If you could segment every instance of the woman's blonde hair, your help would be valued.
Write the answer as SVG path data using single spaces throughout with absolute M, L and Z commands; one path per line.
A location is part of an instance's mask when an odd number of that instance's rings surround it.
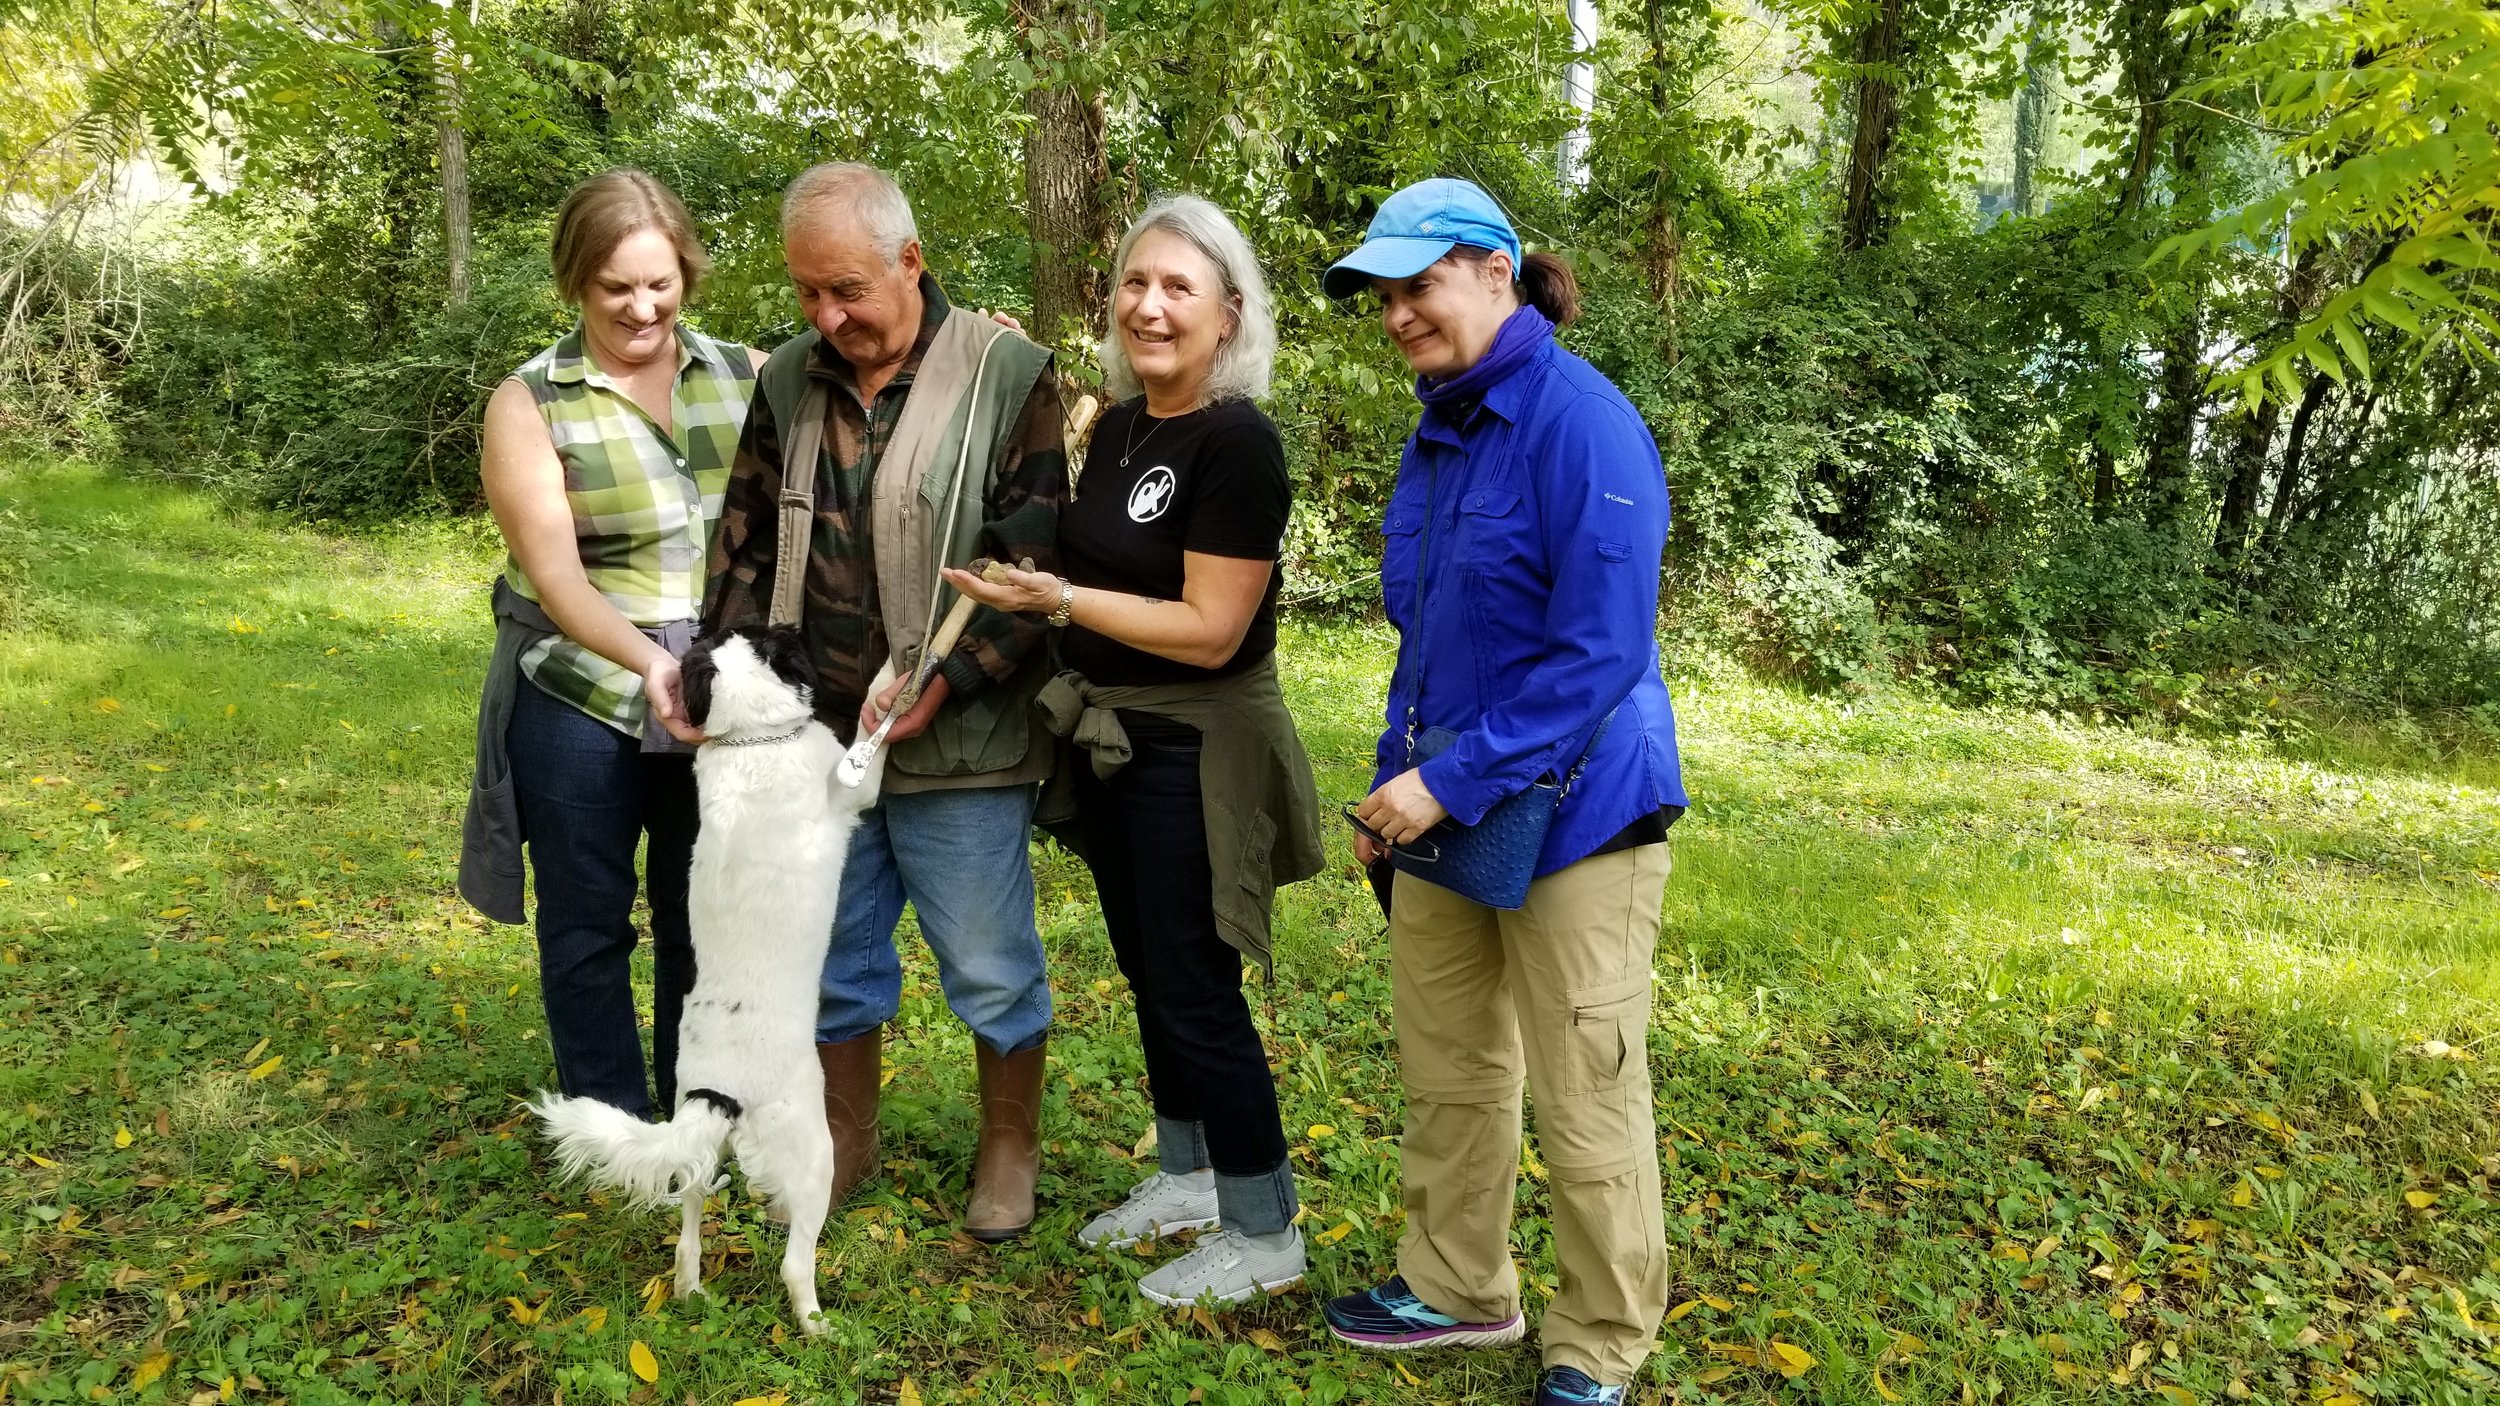
M 569 193 L 556 215 L 550 260 L 558 292 L 567 303 L 579 304 L 593 276 L 626 238 L 647 229 L 659 231 L 674 244 L 687 297 L 691 295 L 710 263 L 688 213 L 677 196 L 649 174 L 634 168 L 616 168 L 584 180 Z
M 1234 331 L 1217 349 L 1204 390 L 1209 404 L 1232 399 L 1258 400 L 1268 394 L 1277 340 L 1272 303 L 1254 251 L 1237 227 L 1217 206 L 1197 196 L 1175 195 L 1157 199 L 1132 223 L 1120 242 L 1111 265 L 1115 290 L 1137 240 L 1150 230 L 1168 230 L 1198 249 L 1216 268 L 1224 299 L 1240 298 Z M 1098 348 L 1106 387 L 1115 398 L 1126 400 L 1144 390 L 1128 360 L 1117 324 L 1110 327 Z

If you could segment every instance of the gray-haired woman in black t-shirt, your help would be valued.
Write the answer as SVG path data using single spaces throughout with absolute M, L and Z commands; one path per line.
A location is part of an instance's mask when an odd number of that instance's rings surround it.
M 1245 884 L 1259 894 L 1317 870 L 1316 802 L 1308 767 L 1274 679 L 1276 566 L 1292 497 L 1277 429 L 1250 401 L 1266 392 L 1275 336 L 1266 290 L 1248 243 L 1217 208 L 1191 196 L 1153 204 L 1122 239 L 1104 365 L 1112 392 L 1130 397 L 1104 414 L 1058 531 L 1064 574 L 1009 572 L 1003 585 L 949 570 L 949 583 L 998 609 L 1043 613 L 1066 630 L 1060 650 L 1070 707 L 1111 712 L 1132 755 L 1108 775 L 1081 759 L 1073 766 L 1079 831 L 1115 952 L 1134 992 L 1156 1115 L 1161 1169 L 1079 1233 L 1084 1244 L 1118 1249 L 1186 1229 L 1223 1228 L 1140 1281 L 1143 1294 L 1163 1304 L 1236 1303 L 1298 1282 L 1305 1264 L 1294 1184 L 1266 1054 L 1241 991 L 1243 957 L 1267 963 L 1265 902 L 1245 913 L 1235 897 Z M 1237 833 L 1245 816 L 1277 836 L 1272 847 Z

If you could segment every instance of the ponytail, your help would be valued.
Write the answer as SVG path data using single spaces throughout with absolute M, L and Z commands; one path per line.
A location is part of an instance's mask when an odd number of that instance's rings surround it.
M 1569 264 L 1558 255 L 1543 251 L 1526 254 L 1517 273 L 1516 289 L 1521 303 L 1534 307 L 1559 329 L 1575 321 L 1580 313 L 1579 284 Z M 1458 245 L 1446 257 L 1471 265 L 1482 265 L 1492 252 L 1476 246 Z
M 1558 255 L 1541 251 L 1526 254 L 1519 279 L 1519 294 L 1522 301 L 1534 307 L 1559 328 L 1573 323 L 1580 314 L 1579 286 L 1570 265 Z

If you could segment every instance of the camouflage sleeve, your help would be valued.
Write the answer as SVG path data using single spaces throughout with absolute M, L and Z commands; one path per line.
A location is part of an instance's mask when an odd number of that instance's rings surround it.
M 703 633 L 764 623 L 770 608 L 774 569 L 777 561 L 782 454 L 777 429 L 765 398 L 759 393 L 753 400 L 739 440 L 709 558 L 702 623 Z
M 1059 513 L 1068 493 L 1062 409 L 1056 371 L 1046 367 L 1036 382 L 1004 450 L 985 505 L 981 553 L 1011 563 L 1030 557 L 1038 570 L 1056 572 L 1059 565 L 1056 542 Z M 1004 613 L 984 607 L 974 615 L 957 647 L 941 667 L 954 696 L 969 696 L 1010 677 L 1027 658 L 1046 647 L 1048 628 L 1039 615 Z

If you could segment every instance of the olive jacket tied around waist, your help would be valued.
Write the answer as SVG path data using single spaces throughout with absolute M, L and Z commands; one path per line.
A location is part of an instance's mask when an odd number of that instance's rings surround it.
M 1308 760 L 1284 701 L 1272 658 L 1235 676 L 1201 682 L 1145 686 L 1104 686 L 1072 670 L 1059 672 L 1034 700 L 1050 732 L 1086 754 L 1097 778 L 1109 778 L 1132 758 L 1132 745 L 1116 710 L 1134 710 L 1194 727 L 1202 734 L 1200 780 L 1212 871 L 1215 916 L 1224 939 L 1272 978 L 1272 902 L 1277 887 L 1313 876 L 1324 864 L 1316 790 Z M 1063 755 L 1037 811 L 1037 821 L 1065 844 L 1075 835 L 1072 757 Z

